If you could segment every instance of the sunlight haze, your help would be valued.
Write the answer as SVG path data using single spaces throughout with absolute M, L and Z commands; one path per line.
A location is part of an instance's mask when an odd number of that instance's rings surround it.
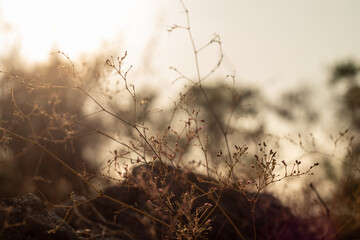
M 205 44 L 216 32 L 222 38 L 225 57 L 221 74 L 224 75 L 235 72 L 242 82 L 253 84 L 262 84 L 269 81 L 273 84 L 291 86 L 294 81 L 312 80 L 321 77 L 329 65 L 340 59 L 353 58 L 360 58 L 360 34 L 358 30 L 360 26 L 359 1 L 287 1 L 283 0 L 273 1 L 239 1 L 235 0 L 217 1 L 184 1 L 189 10 L 195 39 L 199 46 Z M 172 24 L 185 24 L 184 14 L 180 2 L 175 0 L 170 1 L 160 0 L 149 1 L 145 0 L 127 1 L 18 1 L 14 1 L 0 1 L 0 16 L 1 24 L 0 51 L 3 57 L 13 46 L 21 50 L 21 56 L 30 61 L 42 61 L 48 58 L 51 51 L 60 50 L 75 58 L 82 54 L 94 54 L 108 45 L 109 49 L 116 47 L 115 56 L 127 50 L 130 64 L 139 67 L 149 42 L 154 43 L 152 55 L 158 73 L 167 72 L 170 64 L 189 71 L 193 69 L 190 44 L 185 33 L 180 31 L 168 34 L 165 29 Z M 202 61 L 205 66 L 209 58 L 207 54 Z M 213 57 L 217 57 L 216 52 Z

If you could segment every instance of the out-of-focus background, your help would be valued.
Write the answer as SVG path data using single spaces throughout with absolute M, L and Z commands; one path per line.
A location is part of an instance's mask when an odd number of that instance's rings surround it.
M 279 160 L 285 159 L 290 165 L 296 160 L 301 160 L 305 170 L 316 161 L 321 165 L 313 171 L 315 175 L 281 182 L 269 189 L 283 200 L 297 200 L 300 192 L 309 192 L 308 183 L 315 182 L 324 198 L 342 194 L 338 187 L 349 179 L 356 181 L 359 170 L 359 146 L 356 142 L 360 125 L 360 79 L 360 30 L 360 2 L 355 0 L 343 1 L 328 0 L 312 1 L 240 1 L 236 0 L 216 1 L 183 1 L 190 12 L 191 29 L 197 48 L 205 45 L 217 34 L 221 37 L 222 51 L 214 44 L 199 53 L 200 74 L 206 75 L 224 54 L 220 67 L 203 84 L 223 126 L 229 126 L 230 144 L 249 145 L 251 154 L 256 152 L 257 142 L 269 141 L 268 146 L 280 152 Z M 179 124 L 180 120 L 171 118 L 173 103 L 179 99 L 178 93 L 191 84 L 170 68 L 174 67 L 190 78 L 196 79 L 196 68 L 190 40 L 186 30 L 179 28 L 169 32 L 173 25 L 186 26 L 186 16 L 181 2 L 176 0 L 92 1 L 0 1 L 0 32 L 1 110 L 0 114 L 2 127 L 33 137 L 50 142 L 46 145 L 80 171 L 102 168 L 112 156 L 119 143 L 96 136 L 95 132 L 77 130 L 79 143 L 67 145 L 67 135 L 61 132 L 52 132 L 51 127 L 60 124 L 71 136 L 73 129 L 64 119 L 79 118 L 96 111 L 96 106 L 74 89 L 51 95 L 48 86 L 31 78 L 60 85 L 73 86 L 72 70 L 64 55 L 51 53 L 59 50 L 65 53 L 75 65 L 85 90 L 95 94 L 104 105 L 117 114 L 128 118 L 133 107 L 123 96 L 125 92 L 116 74 L 111 73 L 104 61 L 126 54 L 123 69 L 132 67 L 127 76 L 129 83 L 134 85 L 139 99 L 138 117 L 145 122 L 158 135 L 157 129 L 168 124 Z M 51 199 L 60 199 L 71 191 L 82 187 L 71 182 L 71 177 L 58 172 L 59 165 L 48 167 L 46 156 L 24 143 L 13 143 L 9 140 L 7 152 L 1 154 L 1 196 L 15 195 L 44 188 L 43 193 Z M 200 91 L 193 89 L 193 105 L 207 121 L 209 154 L 215 156 L 223 144 L 216 142 L 221 134 Z M 134 133 L 119 126 L 119 122 L 104 114 L 93 118 L 87 117 L 88 124 L 112 133 L 117 137 L 132 137 Z M 65 192 L 61 198 L 43 187 L 54 183 Z M 199 160 L 204 156 L 194 150 L 187 155 L 189 160 Z M 66 145 L 65 152 L 61 152 L 58 147 L 61 143 Z M 228 124 L 229 114 L 233 109 L 232 122 Z M 347 191 L 352 192 L 354 185 L 349 184 Z M 41 89 L 30 91 L 33 85 Z M 243 163 L 246 172 L 250 164 Z M 29 119 L 32 113 L 38 119 Z M 32 112 L 37 103 L 40 107 Z M 21 79 L 27 79 L 25 86 Z M 86 169 L 84 162 L 90 162 Z M 20 114 L 21 110 L 30 114 Z M 41 133 L 45 125 L 47 130 Z

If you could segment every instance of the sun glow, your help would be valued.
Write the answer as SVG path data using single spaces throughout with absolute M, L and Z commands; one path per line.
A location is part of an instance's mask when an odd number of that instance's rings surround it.
M 18 1 L 7 1 L 0 2 L 0 17 L 1 25 L 0 51 L 3 56 L 15 47 L 19 52 L 22 57 L 29 61 L 43 61 L 47 59 L 51 51 L 58 50 L 63 51 L 73 57 L 83 53 L 87 53 L 98 50 L 110 42 L 119 41 L 123 47 L 122 51 L 129 49 L 134 49 L 133 56 L 138 55 L 149 36 L 151 34 L 155 11 L 154 2 L 143 0 L 130 1 L 120 0 L 96 1 L 76 1 L 66 0 L 59 2 L 42 0 L 28 1 Z

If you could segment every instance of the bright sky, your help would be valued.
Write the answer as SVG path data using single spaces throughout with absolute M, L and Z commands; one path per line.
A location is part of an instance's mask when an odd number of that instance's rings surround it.
M 307 79 L 313 80 L 324 75 L 327 68 L 337 60 L 352 57 L 360 60 L 360 0 L 335 0 L 299 1 L 277 0 L 273 1 L 227 0 L 220 1 L 212 0 L 202 0 L 192 1 L 184 0 L 191 14 L 193 31 L 199 46 L 206 42 L 216 33 L 221 35 L 225 54 L 223 74 L 231 73 L 235 70 L 241 82 L 261 84 L 269 81 L 273 84 L 292 85 L 295 81 Z M 62 50 L 74 59 L 84 53 L 90 55 L 100 50 L 104 50 L 108 47 L 112 54 L 116 56 L 127 49 L 130 64 L 140 67 L 144 57 L 154 57 L 153 66 L 157 73 L 168 72 L 169 65 L 174 65 L 192 74 L 193 64 L 186 33 L 176 32 L 169 35 L 165 30 L 168 25 L 185 23 L 181 5 L 178 0 L 130 0 L 80 1 L 65 0 L 61 1 L 38 0 L 28 1 L 14 0 L 10 1 L 0 0 L 0 53 L 2 57 L 15 43 L 17 48 L 21 48 L 22 57 L 32 61 L 39 61 L 47 59 L 51 50 Z M 204 56 L 203 63 L 216 58 L 216 50 Z
M 3 31 L 1 41 L 7 43 L 2 46 L 1 52 L 6 51 L 12 44 L 16 43 L 18 47 L 21 47 L 21 52 L 24 57 L 32 61 L 40 61 L 48 59 L 50 50 L 59 49 L 75 58 L 82 53 L 90 54 L 102 48 L 105 41 L 109 41 L 113 42 L 116 40 L 125 41 L 124 45 L 133 48 L 136 46 L 142 46 L 149 37 L 150 32 L 152 29 L 155 7 L 151 6 L 150 1 L 126 1 L 122 0 L 112 1 L 75 1 L 67 0 L 59 2 L 42 0 L 28 1 L 14 0 L 16 1 L 0 1 L 0 10 L 2 15 Z

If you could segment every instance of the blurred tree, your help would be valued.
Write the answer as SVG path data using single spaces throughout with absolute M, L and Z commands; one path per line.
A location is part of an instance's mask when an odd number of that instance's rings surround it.
M 360 130 L 360 82 L 359 80 L 360 66 L 355 60 L 347 60 L 337 63 L 334 67 L 331 72 L 330 82 L 331 86 L 335 88 L 339 84 L 343 83 L 345 86 L 345 90 L 342 97 L 341 106 L 342 106 L 338 113 L 339 121 L 348 121 L 350 131 L 349 144 L 347 148 L 347 154 L 343 162 L 343 177 L 340 183 L 337 184 L 338 189 L 335 193 L 331 203 L 333 207 L 334 221 L 337 226 L 340 230 L 338 232 L 338 239 L 352 239 L 360 235 L 360 223 L 359 219 L 360 213 L 360 192 L 358 187 L 360 183 L 360 143 L 358 139 Z
M 352 60 L 346 60 L 335 65 L 331 72 L 330 83 L 333 87 L 340 83 L 345 83 L 345 87 L 346 89 L 343 98 L 342 105 L 344 111 L 340 113 L 343 119 L 343 113 L 347 115 L 351 125 L 354 129 L 360 130 L 360 82 L 359 78 L 360 68 L 359 64 Z
M 356 62 L 352 60 L 347 60 L 345 61 L 339 62 L 339 63 L 335 65 L 331 71 L 331 74 L 330 83 L 334 84 L 339 82 L 341 81 L 345 81 L 349 84 L 352 85 L 356 84 L 358 74 L 360 70 L 360 69 Z
M 313 92 L 310 88 L 306 87 L 300 87 L 295 90 L 287 91 L 282 93 L 280 101 L 274 102 L 269 101 L 265 104 L 279 116 L 283 119 L 292 122 L 302 122 L 306 124 L 314 124 L 319 119 L 319 115 L 316 108 L 312 103 Z
M 223 163 L 222 158 L 217 157 L 218 151 L 222 151 L 228 160 L 227 147 L 229 145 L 230 151 L 234 151 L 234 144 L 241 145 L 245 144 L 250 145 L 252 141 L 256 144 L 262 139 L 263 129 L 263 122 L 257 118 L 259 101 L 261 101 L 261 97 L 260 93 L 257 89 L 227 84 L 223 80 L 219 80 L 213 85 L 203 85 L 201 88 L 196 85 L 190 88 L 185 95 L 181 95 L 180 103 L 176 109 L 176 114 L 182 114 L 186 112 L 181 119 L 191 119 L 196 118 L 200 121 L 200 125 L 205 128 L 201 132 L 203 148 L 207 151 L 207 157 L 212 167 L 216 167 Z M 161 124 L 169 124 L 165 119 Z M 185 135 L 181 141 L 186 142 Z
M 2 65 L 0 103 L 0 119 L 1 127 L 39 143 L 44 146 L 69 165 L 81 173 L 85 167 L 85 160 L 81 152 L 89 139 L 81 136 L 87 133 L 74 123 L 83 115 L 82 108 L 87 96 L 79 94 L 79 90 L 74 88 L 74 79 L 70 67 L 55 57 L 46 64 L 41 64 L 31 67 L 19 62 L 15 52 L 8 58 L 2 60 Z M 77 176 L 66 169 L 35 145 L 2 131 L 1 133 L 3 146 L 0 164 L 0 197 L 18 196 L 30 192 L 40 192 L 50 200 L 65 199 L 71 191 L 82 191 L 82 184 Z M 92 66 L 84 72 L 90 86 L 90 80 L 94 81 L 94 75 L 98 69 L 97 66 Z M 85 169 L 91 172 L 95 168 L 88 162 Z

